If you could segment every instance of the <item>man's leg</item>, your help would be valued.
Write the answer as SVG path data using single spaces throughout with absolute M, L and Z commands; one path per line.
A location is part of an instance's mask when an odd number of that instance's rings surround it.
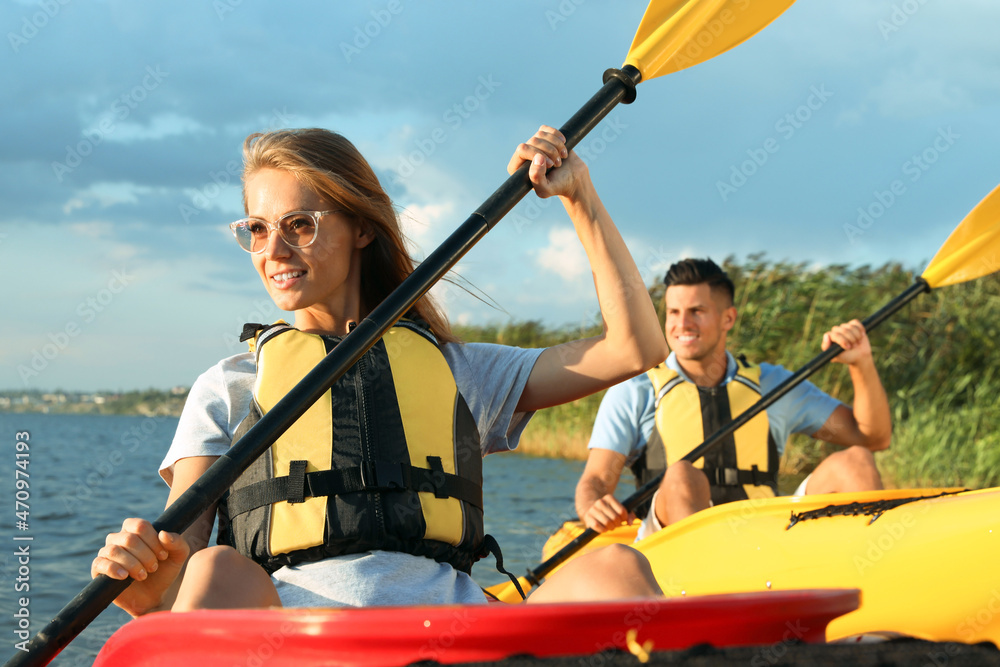
M 872 452 L 860 446 L 854 446 L 830 455 L 819 464 L 812 474 L 805 490 L 807 495 L 875 490 L 884 489 Z
M 666 526 L 711 506 L 711 492 L 708 480 L 704 473 L 687 461 L 680 461 L 669 466 L 659 488 L 654 510 L 661 525 Z

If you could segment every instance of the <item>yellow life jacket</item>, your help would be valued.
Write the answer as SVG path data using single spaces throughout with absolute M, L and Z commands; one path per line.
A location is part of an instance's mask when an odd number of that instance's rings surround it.
M 663 472 L 760 399 L 760 368 L 738 363 L 736 375 L 726 384 L 714 387 L 700 387 L 686 380 L 663 363 L 647 373 L 655 390 L 655 428 L 642 454 L 633 465 L 637 484 L 641 486 Z M 703 469 L 709 480 L 714 504 L 749 498 L 774 497 L 777 493 L 778 451 L 770 430 L 766 411 L 762 411 L 693 465 Z
M 388 331 L 335 385 L 312 406 L 236 481 L 220 505 L 220 543 L 229 544 L 270 571 L 286 565 L 372 550 L 399 551 L 432 558 L 466 572 L 481 555 L 484 536 L 482 500 L 482 457 L 476 423 L 432 334 L 415 324 L 402 321 Z M 342 338 L 314 335 L 280 323 L 251 332 L 257 370 L 250 413 L 233 435 L 236 441 L 294 387 Z

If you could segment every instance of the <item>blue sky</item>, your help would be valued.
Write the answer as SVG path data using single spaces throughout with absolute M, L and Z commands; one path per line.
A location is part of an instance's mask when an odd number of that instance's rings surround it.
M 406 1 L 265 3 L 248 0 L 154 3 L 49 0 L 0 4 L 4 38 L 0 48 L 1 121 L 7 133 L 0 152 L 0 260 L 7 277 L 0 289 L 0 389 L 124 389 L 186 385 L 219 358 L 242 350 L 235 338 L 243 322 L 280 318 L 225 224 L 241 215 L 237 170 L 241 140 L 251 131 L 288 126 L 324 126 L 344 133 L 368 156 L 396 202 L 419 257 L 434 247 L 503 181 L 510 151 L 542 123 L 561 125 L 599 88 L 603 69 L 622 65 L 646 2 L 585 0 L 511 0 L 501 3 L 443 3 Z M 745 44 L 696 67 L 641 84 L 635 104 L 618 107 L 582 145 L 596 184 L 650 284 L 681 256 L 743 257 L 762 250 L 775 260 L 862 265 L 897 261 L 920 269 L 971 208 L 999 182 L 1000 6 L 993 0 L 800 0 L 773 24 Z M 554 326 L 592 320 L 596 301 L 583 254 L 560 205 L 529 197 L 461 262 L 457 271 L 500 307 L 491 307 L 453 287 L 436 290 L 454 321 L 477 323 L 536 318 Z

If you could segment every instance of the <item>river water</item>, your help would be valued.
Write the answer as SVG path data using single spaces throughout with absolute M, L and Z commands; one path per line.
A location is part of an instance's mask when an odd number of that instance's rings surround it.
M 168 489 L 156 472 L 176 428 L 176 418 L 0 413 L 0 432 L 7 472 L 0 474 L 0 507 L 9 508 L 0 521 L 0 608 L 4 612 L 0 633 L 0 660 L 16 653 L 18 619 L 13 614 L 27 608 L 32 637 L 89 582 L 89 566 L 108 532 L 119 529 L 123 519 L 131 515 L 155 519 L 163 509 Z M 574 518 L 573 495 L 575 484 L 583 468 L 583 462 L 530 458 L 514 454 L 491 455 L 484 460 L 486 530 L 500 541 L 506 568 L 518 575 L 538 563 L 543 542 L 565 519 Z M 60 666 L 90 665 L 106 639 L 130 617 L 111 606 L 50 664 Z M 492 557 L 477 564 L 472 575 L 485 587 L 507 579 L 494 570 Z M 19 457 L 16 451 L 18 442 L 28 444 Z M 15 555 L 28 547 L 28 557 Z M 29 597 L 27 606 L 21 605 L 21 597 Z M 19 497 L 27 507 L 15 506 Z

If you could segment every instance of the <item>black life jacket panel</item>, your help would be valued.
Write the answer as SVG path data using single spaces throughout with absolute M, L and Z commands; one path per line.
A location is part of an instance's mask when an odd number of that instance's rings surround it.
M 723 386 L 700 387 L 684 379 L 663 363 L 648 372 L 656 397 L 655 427 L 643 452 L 632 466 L 639 487 L 659 475 L 760 399 L 760 368 L 737 364 L 737 375 Z M 777 494 L 779 458 L 776 444 L 770 431 L 766 410 L 761 412 L 692 465 L 703 469 L 710 482 L 712 502 L 716 505 L 741 499 L 771 497 Z M 636 512 L 645 517 L 649 507 L 648 502 Z
M 398 551 L 428 557 L 467 572 L 481 554 L 484 537 L 482 498 L 482 457 L 477 425 L 432 334 L 410 322 L 402 321 L 388 331 L 361 359 L 237 479 L 220 505 L 220 544 L 229 544 L 271 572 L 283 566 L 372 550 Z M 308 334 L 281 323 L 256 330 L 250 349 L 256 352 L 257 371 L 250 414 L 238 427 L 233 441 L 241 437 L 338 344 L 342 337 Z

